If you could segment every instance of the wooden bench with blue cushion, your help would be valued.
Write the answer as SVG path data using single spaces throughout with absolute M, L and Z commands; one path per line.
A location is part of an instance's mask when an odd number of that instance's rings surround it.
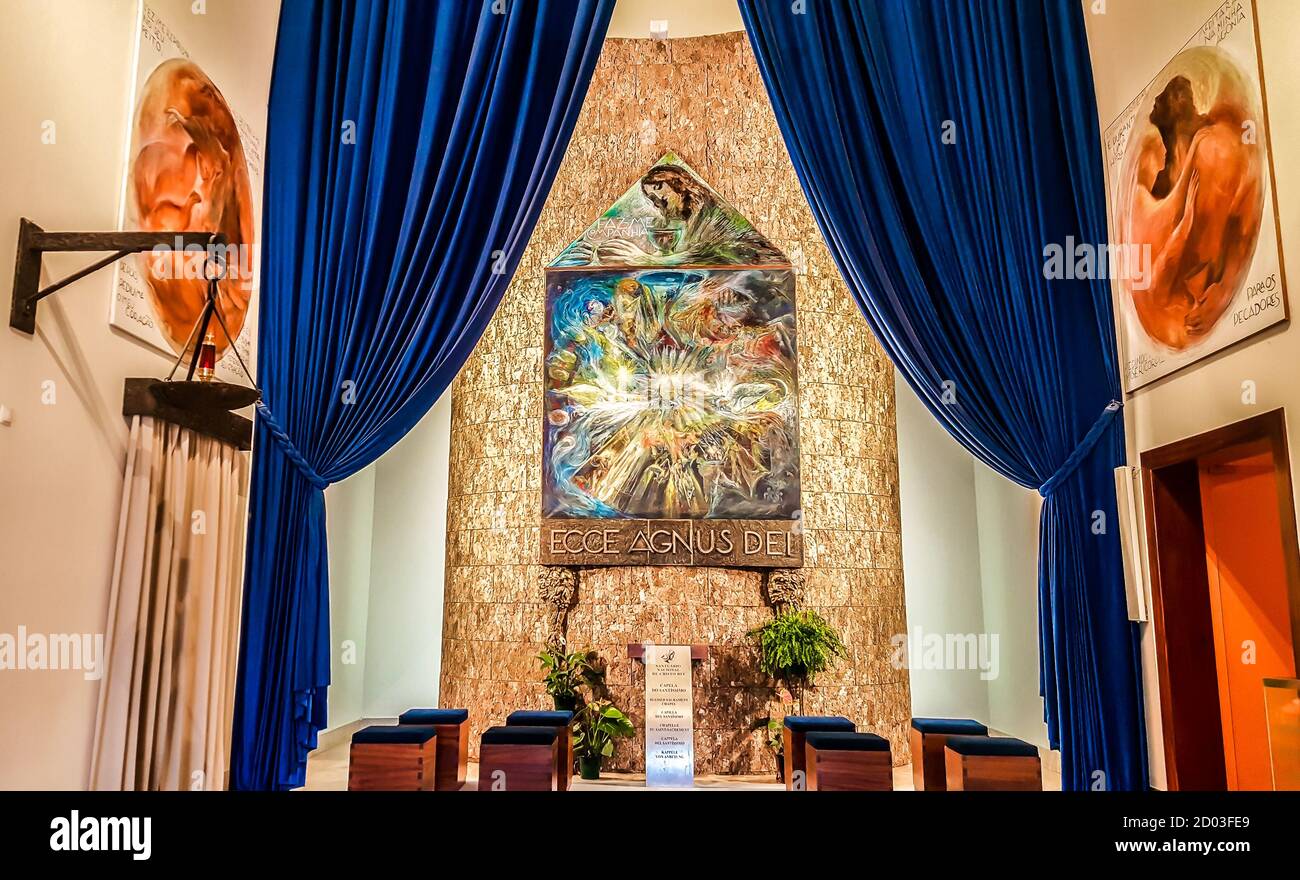
M 947 737 L 955 735 L 986 736 L 988 732 L 987 727 L 972 719 L 934 718 L 917 717 L 911 720 L 910 742 L 914 788 L 918 791 L 941 791 L 946 789 L 946 768 L 944 747 Z
M 785 761 L 785 782 L 787 790 L 802 790 L 806 783 L 805 748 L 805 736 L 811 732 L 854 732 L 856 728 L 853 722 L 841 716 L 785 716 L 782 733 Z
M 1013 737 L 965 736 L 948 736 L 945 744 L 946 786 L 949 791 L 1041 791 L 1042 785 L 1040 756 L 1036 746 Z
M 437 734 L 437 770 L 435 788 L 440 791 L 459 790 L 465 783 L 468 758 L 468 709 L 441 709 L 413 708 L 399 715 L 399 725 L 412 725 L 433 726 Z
M 506 726 L 492 727 L 483 733 L 481 738 L 478 791 L 558 791 L 558 758 L 562 728 L 555 726 Z
M 434 789 L 437 764 L 437 732 L 433 726 L 421 725 L 391 726 L 368 726 L 354 733 L 351 739 L 349 762 L 348 791 L 381 790 L 429 791 Z
M 507 715 L 506 726 L 550 726 L 558 728 L 570 728 L 574 717 L 574 712 L 561 710 L 552 711 L 530 710 L 518 710 Z M 562 737 L 557 749 L 557 772 L 558 790 L 569 790 L 574 764 L 573 739 L 571 729 L 567 736 Z
M 805 734 L 806 789 L 810 791 L 892 791 L 892 761 L 889 741 L 880 736 L 864 732 L 830 731 L 812 731 Z

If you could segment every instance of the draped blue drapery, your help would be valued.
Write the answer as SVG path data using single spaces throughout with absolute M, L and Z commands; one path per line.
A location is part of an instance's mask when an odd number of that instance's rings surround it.
M 929 410 L 967 448 L 999 473 L 1044 495 L 1040 529 L 1040 676 L 1050 743 L 1062 750 L 1062 783 L 1067 789 L 1146 787 L 1137 627 L 1127 620 L 1111 468 L 1123 463 L 1121 399 L 1108 281 L 1048 279 L 1044 249 L 1107 241 L 1098 129 L 1082 13 L 1078 0 L 936 0 L 928 2 L 741 0 L 742 14 L 796 172 L 836 263 L 880 343 Z
M 237 789 L 281 789 L 303 784 L 306 755 L 323 725 L 330 664 L 324 487 L 371 463 L 413 427 L 449 384 L 488 323 L 520 259 L 568 142 L 603 42 L 614 0 L 536 0 L 503 4 L 485 0 L 295 0 L 282 5 L 269 108 L 257 379 L 264 395 L 256 436 L 230 785 Z

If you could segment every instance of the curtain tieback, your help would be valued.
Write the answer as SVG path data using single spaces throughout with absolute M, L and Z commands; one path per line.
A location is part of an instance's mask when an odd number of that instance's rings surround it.
M 266 405 L 259 401 L 256 405 L 256 410 L 261 417 L 266 427 L 279 446 L 284 455 L 291 461 L 306 480 L 318 489 L 323 490 L 330 484 L 320 476 L 297 448 Z
M 1118 400 L 1112 400 L 1106 406 L 1086 435 L 1051 477 L 1039 487 L 1039 494 L 1045 498 L 1050 496 L 1065 480 L 1069 478 L 1089 454 L 1123 404 Z

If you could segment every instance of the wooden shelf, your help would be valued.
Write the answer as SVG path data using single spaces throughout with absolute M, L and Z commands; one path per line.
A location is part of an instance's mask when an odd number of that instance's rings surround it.
M 645 643 L 629 643 L 627 646 L 627 657 L 644 662 Z M 692 661 L 701 661 L 707 659 L 709 650 L 709 645 L 691 645 L 691 657 Z

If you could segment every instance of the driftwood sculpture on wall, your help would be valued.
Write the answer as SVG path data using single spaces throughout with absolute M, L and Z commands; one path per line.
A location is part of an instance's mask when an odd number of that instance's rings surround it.
M 566 646 L 566 627 L 568 610 L 573 606 L 576 595 L 577 573 L 575 569 L 557 566 L 542 566 L 538 573 L 538 589 L 540 601 L 546 606 L 548 614 L 548 634 L 546 640 L 547 649 L 553 651 L 563 651 Z

